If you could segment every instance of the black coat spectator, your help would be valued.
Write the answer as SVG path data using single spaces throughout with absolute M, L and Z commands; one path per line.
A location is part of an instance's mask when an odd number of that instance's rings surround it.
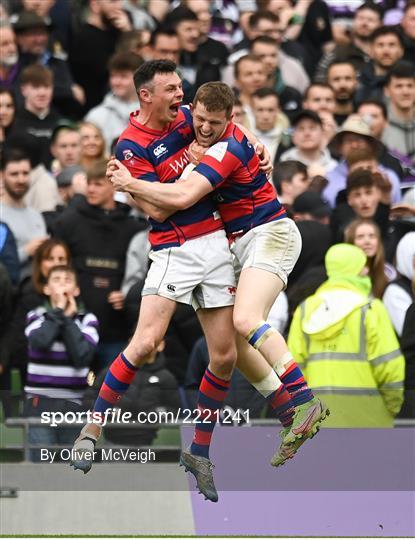
M 72 73 L 76 82 L 82 86 L 86 95 L 85 113 L 101 102 L 108 91 L 108 70 L 107 66 L 109 58 L 114 54 L 119 39 L 123 33 L 133 30 L 128 13 L 119 8 L 119 3 L 103 2 L 96 0 L 89 0 L 88 4 L 89 12 L 86 22 L 80 25 L 74 32 L 71 46 L 69 52 L 69 62 Z

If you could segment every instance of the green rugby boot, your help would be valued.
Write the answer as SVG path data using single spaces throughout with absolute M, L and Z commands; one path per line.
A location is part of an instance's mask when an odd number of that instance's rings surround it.
M 306 403 L 295 407 L 295 411 L 292 425 L 291 425 L 289 433 L 285 437 L 284 442 L 288 444 L 294 442 L 299 439 L 312 438 L 319 430 L 319 425 L 330 413 L 330 412 L 326 405 L 319 399 L 315 397 L 312 400 Z
M 279 433 L 281 443 L 279 448 L 272 458 L 270 462 L 272 466 L 277 467 L 282 465 L 289 459 L 293 458 L 297 451 L 302 445 L 306 440 L 306 438 L 301 438 L 297 439 L 293 442 L 286 442 L 286 438 L 289 434 L 291 430 L 291 425 L 282 429 Z

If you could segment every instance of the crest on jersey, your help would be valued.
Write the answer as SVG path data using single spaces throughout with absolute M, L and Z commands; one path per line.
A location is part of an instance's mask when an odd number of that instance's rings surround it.
M 220 162 L 222 161 L 227 151 L 228 146 L 228 142 L 219 142 L 212 146 L 205 154 L 206 156 L 210 156 Z
M 122 152 L 123 154 L 124 160 L 128 160 L 127 161 L 133 158 L 134 154 L 133 153 L 130 149 L 127 149 Z

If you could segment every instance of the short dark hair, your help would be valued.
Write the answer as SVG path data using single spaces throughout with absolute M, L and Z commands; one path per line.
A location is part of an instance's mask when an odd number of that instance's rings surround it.
M 358 148 L 351 151 L 349 155 L 347 156 L 346 161 L 348 167 L 351 167 L 357 163 L 364 161 L 371 160 L 377 160 L 376 154 L 373 148 L 365 149 Z
M 376 185 L 375 179 L 372 173 L 368 170 L 362 168 L 358 168 L 347 176 L 346 191 L 347 195 L 351 193 L 354 190 L 363 187 L 372 187 Z
M 379 17 L 381 20 L 383 17 L 383 11 L 381 7 L 370 0 L 367 0 L 361 5 L 357 8 L 356 9 L 355 13 L 358 13 L 359 11 L 366 10 L 370 10 L 376 13 Z
M 325 88 L 330 90 L 333 94 L 334 96 L 334 91 L 332 87 L 326 82 L 314 82 L 310 84 L 306 89 L 303 96 L 303 101 L 306 101 L 308 98 L 309 93 L 312 88 L 315 87 Z
M 0 170 L 5 170 L 8 164 L 12 162 L 18 162 L 26 160 L 31 162 L 30 158 L 27 152 L 25 152 L 22 148 L 14 147 L 8 147 L 6 146 L 1 154 L 0 166 Z
M 54 76 L 52 71 L 46 67 L 42 65 L 38 64 L 32 64 L 24 68 L 21 74 L 20 81 L 21 85 L 29 84 L 35 87 L 44 86 L 53 86 L 54 80 Z
M 261 99 L 271 96 L 272 96 L 276 97 L 278 102 L 279 102 L 279 98 L 278 94 L 274 89 L 266 87 L 257 90 L 253 93 L 252 97 L 255 97 Z
M 248 24 L 250 28 L 255 28 L 258 24 L 260 20 L 264 19 L 274 23 L 276 23 L 280 22 L 280 20 L 279 16 L 270 11 L 265 10 L 261 10 L 251 15 L 248 20 Z
M 77 273 L 73 267 L 68 265 L 59 265 L 51 268 L 47 274 L 46 283 L 48 283 L 51 277 L 54 273 L 61 272 L 65 272 L 65 273 L 73 275 L 76 285 L 79 285 Z
M 235 100 L 234 94 L 230 87 L 224 83 L 220 82 L 207 82 L 199 87 L 193 100 L 194 107 L 199 102 L 204 105 L 208 112 L 225 111 L 228 120 L 231 116 Z
M 395 36 L 399 41 L 402 48 L 404 48 L 404 44 L 403 39 L 398 29 L 394 26 L 381 26 L 374 30 L 369 39 L 372 44 L 377 38 L 390 34 Z
M 387 108 L 384 102 L 378 99 L 372 98 L 373 99 L 368 99 L 363 101 L 358 104 L 357 110 L 359 110 L 361 106 L 366 105 L 373 105 L 378 107 L 382 112 L 383 117 L 387 120 L 388 116 Z
M 181 5 L 174 9 L 165 17 L 164 22 L 165 25 L 173 29 L 175 29 L 180 22 L 187 21 L 198 21 L 197 15 L 190 9 Z
M 139 56 L 130 51 L 127 52 L 119 52 L 110 57 L 108 64 L 108 68 L 109 72 L 120 71 L 128 71 L 135 72 L 145 61 Z
M 415 78 L 415 66 L 411 63 L 407 61 L 399 61 L 391 67 L 387 74 L 386 82 L 387 86 L 391 81 L 392 78 Z
M 262 35 L 264 36 L 259 36 L 250 41 L 249 48 L 251 52 L 255 44 L 260 43 L 271 45 L 275 46 L 277 49 L 278 43 L 274 38 L 266 35 Z
M 57 125 L 52 132 L 50 143 L 52 145 L 55 143 L 61 132 L 66 131 L 79 133 L 79 131 L 78 127 L 74 124 L 67 123 L 63 123 Z
M 275 186 L 277 190 L 281 190 L 281 182 L 291 182 L 293 178 L 296 174 L 303 174 L 307 177 L 307 167 L 303 163 L 296 160 L 289 160 L 278 163 L 274 170 L 273 177 L 273 181 Z
M 149 43 L 150 46 L 154 47 L 159 36 L 163 36 L 165 35 L 171 37 L 177 37 L 177 33 L 176 32 L 173 28 L 163 25 L 158 27 L 152 32 Z
M 346 59 L 337 58 L 330 63 L 327 68 L 327 76 L 329 71 L 333 66 L 347 64 L 351 66 L 355 72 L 357 71 L 355 65 L 350 61 Z
M 134 74 L 134 82 L 137 93 L 141 87 L 148 83 L 152 81 L 155 75 L 161 73 L 172 73 L 176 72 L 177 68 L 176 64 L 172 61 L 162 59 L 164 60 L 153 60 L 145 62 L 138 68 Z
M 235 63 L 234 66 L 234 78 L 237 79 L 239 75 L 239 68 L 241 63 L 245 61 L 249 61 L 257 63 L 261 63 L 261 61 L 259 57 L 253 54 L 246 54 L 238 59 Z

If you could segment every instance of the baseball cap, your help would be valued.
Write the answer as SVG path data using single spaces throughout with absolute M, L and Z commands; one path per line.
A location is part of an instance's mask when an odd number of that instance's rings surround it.
M 331 211 L 330 206 L 324 201 L 319 193 L 312 191 L 307 191 L 297 196 L 293 203 L 292 210 L 293 208 L 294 213 L 308 213 L 317 218 L 325 217 L 330 215 Z
M 292 126 L 295 127 L 301 120 L 305 119 L 309 119 L 322 126 L 322 122 L 318 114 L 314 111 L 306 109 L 304 109 L 295 115 L 292 121 Z

